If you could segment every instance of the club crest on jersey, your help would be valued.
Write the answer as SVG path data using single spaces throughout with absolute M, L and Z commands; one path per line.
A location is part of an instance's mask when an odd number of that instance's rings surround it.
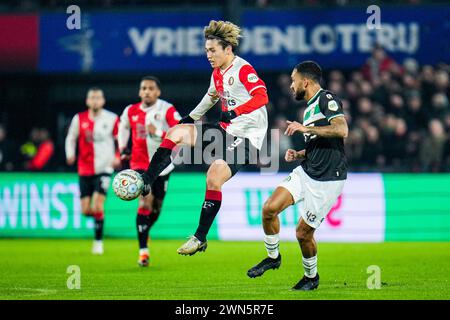
M 134 122 L 138 121 L 139 116 L 137 115 L 133 115 L 132 118 L 133 123 Z
M 230 86 L 233 85 L 234 81 L 234 78 L 232 77 L 230 77 L 228 81 L 228 83 Z
M 251 74 L 248 74 L 247 78 L 248 82 L 252 83 L 256 83 L 259 79 L 257 75 L 253 73 L 249 73 Z
M 83 130 L 84 129 L 87 129 L 89 127 L 89 123 L 85 122 L 83 122 L 81 126 Z
M 336 101 L 334 100 L 332 100 L 328 102 L 328 109 L 332 111 L 337 111 L 338 109 L 338 105 Z
M 154 119 L 156 120 L 160 120 L 161 119 L 161 115 L 159 114 L 155 114 Z

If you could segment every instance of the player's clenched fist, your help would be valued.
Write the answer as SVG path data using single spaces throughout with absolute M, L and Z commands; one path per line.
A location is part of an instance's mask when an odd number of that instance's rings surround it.
M 286 121 L 288 125 L 288 126 L 284 134 L 290 136 L 291 136 L 296 132 L 304 133 L 307 131 L 307 127 L 295 121 Z
M 286 152 L 285 156 L 285 160 L 288 162 L 290 162 L 301 159 L 305 157 L 305 150 L 297 151 L 296 151 L 292 149 L 288 149 Z

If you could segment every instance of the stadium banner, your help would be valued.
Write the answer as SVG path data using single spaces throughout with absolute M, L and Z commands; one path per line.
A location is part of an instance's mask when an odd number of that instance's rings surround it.
M 67 29 L 66 22 L 68 15 L 56 13 L 42 14 L 40 18 L 40 33 L 41 37 L 39 70 L 46 72 L 62 72 L 66 71 L 75 72 L 105 71 L 184 70 L 200 69 L 209 70 L 210 66 L 204 56 L 203 34 L 203 28 L 211 19 L 220 18 L 219 11 L 209 10 L 187 13 L 183 11 L 132 13 L 81 13 L 81 29 Z
M 73 173 L 0 173 L 0 237 L 73 238 L 91 238 L 93 234 L 93 218 L 86 218 L 81 212 L 79 197 L 79 191 L 78 176 Z M 198 222 L 199 212 L 204 199 L 205 189 L 205 174 L 188 174 L 178 173 L 171 177 L 162 212 L 156 225 L 151 234 L 154 238 L 183 238 L 194 232 Z M 136 228 L 135 224 L 137 208 L 137 201 L 123 201 L 116 197 L 110 187 L 105 206 L 105 237 L 136 238 Z M 217 227 L 214 223 L 210 231 L 211 239 L 217 239 Z
M 420 64 L 433 64 L 450 61 L 450 48 L 445 41 L 436 41 L 436 39 L 448 39 L 450 35 L 450 27 L 448 23 L 450 6 L 390 6 L 380 5 L 380 26 L 371 25 L 375 20 L 368 18 L 374 13 L 366 13 L 367 7 L 347 8 L 286 10 L 274 11 L 249 10 L 244 13 L 242 20 L 243 25 L 248 27 L 246 36 L 247 42 L 243 42 L 242 52 L 256 66 L 269 68 L 274 70 L 286 68 L 290 70 L 294 66 L 301 60 L 315 60 L 325 68 L 358 68 L 362 66 L 370 55 L 375 44 L 380 44 L 394 59 L 400 63 L 406 58 L 411 57 L 417 59 Z
M 338 242 L 384 242 L 385 220 L 385 201 L 382 174 L 349 174 L 342 193 L 328 215 L 322 223 L 316 235 L 319 241 Z M 220 213 L 218 217 L 219 238 L 225 240 L 262 240 L 264 235 L 261 224 L 262 218 L 262 208 L 265 201 L 288 174 L 279 174 L 271 176 L 264 176 L 258 177 L 250 173 L 239 173 L 236 177 L 225 184 L 223 191 L 223 200 Z M 295 230 L 301 215 L 302 201 L 295 205 L 288 208 L 279 215 L 280 223 L 280 239 L 296 241 Z
M 369 56 L 374 44 L 379 43 L 400 63 L 407 57 L 414 57 L 422 64 L 432 64 L 450 61 L 450 49 L 445 41 L 435 41 L 450 38 L 450 27 L 448 23 L 449 5 L 436 6 L 380 6 L 380 24 L 376 28 L 368 27 L 367 22 L 371 14 L 366 13 L 366 7 L 352 8 L 309 8 L 282 10 L 244 10 L 241 19 L 244 36 L 238 53 L 250 61 L 259 70 L 289 70 L 301 60 L 312 59 L 317 61 L 325 68 L 360 68 Z M 61 13 L 43 13 L 40 17 L 40 53 L 39 70 L 44 72 L 139 71 L 206 71 L 211 68 L 204 55 L 203 28 L 211 19 L 221 19 L 222 15 L 219 10 L 206 9 L 187 13 L 183 11 L 124 13 L 105 13 L 81 11 L 81 29 L 70 29 L 65 25 L 69 15 Z
M 0 14 L 0 70 L 3 71 L 23 71 L 21 70 L 31 71 L 36 69 L 38 64 L 39 42 L 39 16 L 35 14 L 11 15 L 13 14 Z
M 384 179 L 386 200 L 386 241 L 450 241 L 450 174 L 388 174 L 384 175 Z
M 370 242 L 393 241 L 450 241 L 450 174 L 349 174 L 342 194 L 316 233 L 317 239 L 324 242 Z M 78 178 L 75 173 L 0 173 L 0 237 L 61 238 L 93 238 L 93 221 L 83 216 L 80 209 Z M 240 172 L 224 186 L 222 207 L 210 231 L 209 239 L 234 240 L 263 240 L 261 217 L 263 204 L 279 183 L 286 177 L 287 173 L 261 176 L 257 173 Z M 151 233 L 153 239 L 181 239 L 195 232 L 205 194 L 205 173 L 179 173 L 175 172 L 171 176 L 161 215 Z M 119 238 L 136 238 L 135 224 L 137 201 L 120 201 L 110 189 L 105 206 L 105 236 Z M 280 213 L 281 239 L 295 242 L 295 227 L 300 217 L 301 202 Z

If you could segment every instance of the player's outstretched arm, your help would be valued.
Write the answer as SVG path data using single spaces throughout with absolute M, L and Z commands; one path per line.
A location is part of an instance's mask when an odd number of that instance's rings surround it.
M 225 122 L 230 122 L 234 118 L 243 114 L 247 114 L 252 112 L 266 105 L 269 101 L 267 93 L 265 88 L 258 88 L 251 93 L 252 98 L 250 100 L 243 104 L 230 111 L 222 112 L 220 121 Z
M 179 124 L 193 123 L 194 121 L 198 120 L 210 109 L 215 105 L 218 100 L 219 99 L 217 95 L 212 95 L 209 91 L 208 93 L 204 95 L 204 96 L 197 106 L 186 116 L 180 120 Z
M 326 126 L 317 127 L 309 126 L 305 126 L 295 121 L 287 121 L 288 127 L 285 132 L 286 135 L 291 136 L 296 132 L 305 133 L 322 137 L 327 138 L 346 138 L 348 135 L 348 126 L 344 116 L 339 116 L 330 120 L 330 125 Z

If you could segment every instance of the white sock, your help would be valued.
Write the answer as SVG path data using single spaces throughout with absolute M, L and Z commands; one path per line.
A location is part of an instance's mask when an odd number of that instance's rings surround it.
M 302 256 L 302 262 L 305 273 L 304 273 L 306 277 L 313 278 L 316 276 L 317 272 L 317 255 L 309 258 L 306 258 Z
M 276 235 L 265 235 L 264 237 L 264 241 L 267 252 L 269 257 L 273 259 L 275 259 L 278 257 L 279 253 L 279 234 L 274 234 Z
M 139 250 L 139 255 L 143 255 L 144 254 L 149 255 L 149 250 L 148 248 L 144 248 Z

